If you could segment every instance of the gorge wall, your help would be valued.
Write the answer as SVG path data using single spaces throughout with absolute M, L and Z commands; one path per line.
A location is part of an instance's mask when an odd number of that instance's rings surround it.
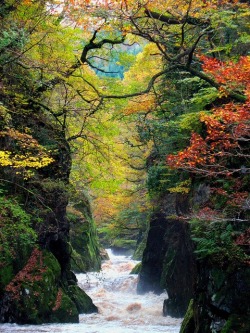
M 78 322 L 78 313 L 98 311 L 96 307 L 88 296 L 77 285 L 76 277 L 71 270 L 71 249 L 69 236 L 70 224 L 65 210 L 68 204 L 68 187 L 71 164 L 70 149 L 64 135 L 56 125 L 51 124 L 50 120 L 41 109 L 22 101 L 17 105 L 13 106 L 10 102 L 9 95 L 1 95 L 5 108 L 0 120 L 1 132 L 0 145 L 2 150 L 14 149 L 19 155 L 22 149 L 20 141 L 23 137 L 22 131 L 24 127 L 29 129 L 29 136 L 25 137 L 28 150 L 30 143 L 27 138 L 32 142 L 31 151 L 34 155 L 38 146 L 50 150 L 50 156 L 54 161 L 47 166 L 35 169 L 28 175 L 10 167 L 1 168 L 1 184 L 2 188 L 1 205 L 2 246 L 0 272 L 1 277 L 0 290 L 0 322 L 15 322 L 21 324 L 38 324 L 46 322 Z M 99 264 L 94 263 L 95 268 L 99 268 Z M 97 246 L 94 251 L 98 252 Z
M 250 278 L 250 270 L 248 264 L 224 265 L 213 264 L 208 261 L 203 261 L 199 263 L 197 284 L 195 290 L 194 300 L 190 304 L 189 308 L 184 319 L 180 333 L 209 333 L 213 332 L 224 333 L 245 333 L 250 331 L 250 322 L 249 318 L 250 312 L 249 300 L 250 294 L 250 288 L 249 284 Z
M 196 186 L 191 195 L 168 194 L 162 197 L 151 218 L 146 248 L 143 255 L 141 270 L 139 274 L 138 293 L 152 291 L 159 294 L 165 289 L 168 294 L 168 299 L 163 302 L 163 314 L 175 317 L 184 317 L 180 333 L 247 333 L 250 329 L 250 315 L 249 299 L 250 295 L 249 240 L 249 227 L 248 210 L 246 209 L 240 220 L 219 220 L 214 222 L 208 218 L 204 225 L 204 219 L 194 222 L 190 221 L 191 208 L 207 206 L 211 199 L 210 186 L 203 183 Z
M 138 293 L 144 293 L 150 291 L 161 293 L 165 288 L 169 298 L 165 300 L 163 309 L 164 315 L 169 315 L 175 317 L 183 317 L 187 309 L 190 300 L 194 294 L 194 287 L 196 276 L 196 267 L 195 258 L 193 252 L 194 248 L 190 236 L 190 230 L 188 225 L 184 219 L 178 218 L 188 213 L 189 209 L 188 197 L 174 194 L 169 194 L 160 199 L 160 203 L 152 215 L 149 230 L 146 248 L 143 254 L 141 270 L 139 276 L 139 281 L 137 289 Z

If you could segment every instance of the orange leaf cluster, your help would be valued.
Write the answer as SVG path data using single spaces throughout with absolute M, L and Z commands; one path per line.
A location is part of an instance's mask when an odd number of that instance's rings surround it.
M 52 311 L 54 311 L 54 312 L 60 308 L 62 300 L 62 297 L 63 293 L 61 288 L 59 288 L 58 291 L 54 307 L 53 306 Z
M 195 168 L 200 169 L 204 168 L 214 172 L 224 165 L 227 157 L 237 155 L 237 148 L 241 151 L 240 142 L 250 135 L 250 115 L 249 111 L 250 103 L 248 102 L 243 105 L 239 105 L 231 103 L 226 104 L 222 107 L 214 109 L 212 115 L 202 115 L 199 120 L 206 125 L 206 137 L 203 139 L 198 133 L 192 133 L 189 146 L 185 149 L 176 155 L 171 154 L 167 156 L 167 164 L 172 168 L 177 168 L 190 169 Z
M 171 154 L 167 156 L 167 163 L 170 167 L 175 168 L 184 168 L 182 167 L 191 168 L 196 167 L 198 163 L 199 164 L 203 165 L 207 160 L 207 145 L 205 141 L 200 135 L 196 133 L 192 133 L 190 141 L 190 145 L 184 150 L 180 152 L 176 155 Z
M 245 153 L 241 146 L 242 142 L 246 142 L 250 136 L 250 98 L 243 104 L 236 104 L 231 102 L 212 110 L 212 114 L 202 114 L 199 120 L 206 125 L 206 131 L 204 139 L 198 133 L 192 133 L 190 143 L 188 147 L 176 155 L 170 154 L 167 158 L 167 164 L 172 168 L 180 168 L 207 174 L 219 172 L 231 175 L 225 166 L 227 162 L 227 158 L 233 156 L 244 157 Z M 250 57 L 241 57 L 237 63 L 230 62 L 224 63 L 216 59 L 203 56 L 200 58 L 203 62 L 203 70 L 207 73 L 211 74 L 218 82 L 226 85 L 232 88 L 234 84 L 240 85 L 247 90 L 250 86 Z
M 249 88 L 250 84 L 250 56 L 242 56 L 237 63 L 233 62 L 234 61 L 223 62 L 215 58 L 208 57 L 203 55 L 199 58 L 203 63 L 202 67 L 205 72 L 211 74 L 215 78 L 218 83 L 225 85 L 231 88 L 239 87 L 244 89 Z
M 145 95 L 147 96 L 142 96 L 135 98 L 129 102 L 124 111 L 124 114 L 127 115 L 134 114 L 142 112 L 144 113 L 154 111 L 156 107 L 155 98 L 155 96 L 151 95 Z

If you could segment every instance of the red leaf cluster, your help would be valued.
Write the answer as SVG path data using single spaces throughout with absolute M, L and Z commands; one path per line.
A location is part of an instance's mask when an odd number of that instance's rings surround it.
M 61 305 L 62 299 L 62 297 L 63 293 L 61 288 L 59 288 L 58 291 L 54 307 L 53 306 L 52 311 L 55 311 L 59 309 Z
M 213 109 L 211 114 L 202 114 L 199 120 L 206 125 L 206 131 L 204 134 L 204 138 L 200 135 L 196 133 L 192 133 L 189 146 L 187 148 L 175 155 L 167 155 L 167 164 L 172 168 L 180 168 L 208 175 L 212 175 L 222 173 L 229 176 L 233 171 L 227 169 L 226 164 L 229 157 L 243 158 L 249 155 L 242 143 L 250 141 L 250 98 L 244 103 L 238 104 L 231 102 L 219 107 Z M 247 88 L 250 87 L 250 57 L 241 57 L 237 63 L 230 62 L 224 63 L 216 59 L 202 56 L 203 64 L 203 70 L 213 76 L 218 82 L 226 85 L 232 88 L 234 84 L 241 85 L 246 91 L 246 95 L 248 96 Z
M 20 294 L 22 290 L 22 286 L 23 282 L 29 283 L 32 284 L 32 282 L 40 281 L 42 279 L 42 275 L 47 269 L 43 264 L 43 260 L 42 251 L 41 251 L 37 248 L 35 248 L 32 253 L 27 263 L 24 267 L 5 288 L 6 291 L 11 293 L 12 294 L 12 298 L 17 300 L 20 299 Z
M 236 238 L 235 243 L 238 245 L 245 245 L 249 246 L 250 244 L 250 228 L 248 228 L 245 232 L 241 234 Z
M 211 209 L 211 208 L 206 206 L 206 207 L 200 209 L 196 215 L 195 217 L 199 219 L 200 221 L 200 219 L 208 221 L 212 221 L 217 218 L 219 217 L 218 212 L 215 210 Z
M 208 73 L 214 77 L 218 83 L 223 84 L 231 88 L 240 87 L 246 88 L 250 83 L 250 57 L 244 56 L 240 57 L 239 61 L 237 63 L 232 61 L 223 62 L 215 58 L 209 57 L 203 55 L 199 58 L 203 63 L 202 69 L 203 67 L 204 72 Z

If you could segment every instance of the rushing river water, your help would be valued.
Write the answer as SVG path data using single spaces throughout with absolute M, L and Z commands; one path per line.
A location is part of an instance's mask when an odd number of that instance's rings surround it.
M 151 293 L 144 295 L 137 295 L 136 290 L 137 276 L 128 274 L 137 262 L 133 261 L 129 258 L 124 256 L 115 256 L 108 250 L 110 259 L 104 262 L 100 273 L 77 274 L 79 286 L 82 287 L 93 300 L 99 311 L 98 313 L 85 315 L 80 315 L 80 324 L 55 324 L 32 326 L 34 325 L 25 325 L 21 326 L 13 324 L 6 324 L 0 325 L 0 333 L 8 333 L 23 332 L 30 333 L 96 333 L 178 333 L 180 328 L 180 320 L 169 317 L 163 317 L 162 312 L 163 300 L 167 297 L 166 294 L 158 295 Z

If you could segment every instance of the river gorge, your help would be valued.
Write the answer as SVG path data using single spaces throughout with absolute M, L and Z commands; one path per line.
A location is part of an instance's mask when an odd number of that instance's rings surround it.
M 0 324 L 0 333 L 19 333 L 23 332 L 28 333 L 77 333 L 81 332 L 86 333 L 155 333 L 153 332 L 175 333 L 179 332 L 181 320 L 169 317 L 163 317 L 162 312 L 163 301 L 167 298 L 166 292 L 158 295 L 151 292 L 144 295 L 137 295 L 136 291 L 137 279 L 137 275 L 130 273 L 132 269 L 138 262 L 133 260 L 129 257 L 120 255 L 115 255 L 108 249 L 109 259 L 104 261 L 100 272 L 92 272 L 85 274 L 77 274 L 78 285 L 86 291 L 98 308 L 98 313 L 80 315 L 80 324 L 74 324 L 25 325 L 7 324 Z

